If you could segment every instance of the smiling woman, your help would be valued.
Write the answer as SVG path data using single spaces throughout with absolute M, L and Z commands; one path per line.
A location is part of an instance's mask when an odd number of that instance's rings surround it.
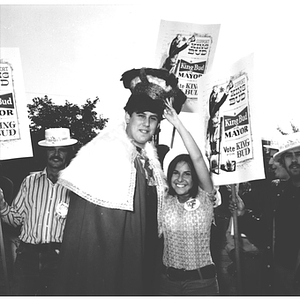
M 182 154 L 175 157 L 169 165 L 168 170 L 167 178 L 171 185 L 169 188 L 169 195 L 177 195 L 179 202 L 183 202 L 187 201 L 191 197 L 196 197 L 198 192 L 199 180 L 195 169 L 191 160 L 190 156 L 186 154 Z
M 188 154 L 173 155 L 172 150 L 166 155 L 165 160 L 168 161 L 168 156 L 175 157 L 171 160 L 170 165 L 164 164 L 164 171 L 167 172 L 167 178 L 169 189 L 162 206 L 160 232 L 163 239 L 163 248 L 162 267 L 160 279 L 159 290 L 159 295 L 215 295 L 219 294 L 219 289 L 216 274 L 215 266 L 212 260 L 210 249 L 210 241 L 211 227 L 213 219 L 213 209 L 216 204 L 216 193 L 207 167 L 201 152 L 192 136 L 182 123 L 172 105 L 171 101 L 166 101 L 165 118 L 175 127 L 182 139 Z
M 182 161 L 176 165 L 176 168 L 173 172 L 171 183 L 174 190 L 177 195 L 178 199 L 180 203 L 186 202 L 188 198 L 190 198 L 189 192 L 193 185 L 191 174 L 191 170 L 189 166 L 186 162 Z

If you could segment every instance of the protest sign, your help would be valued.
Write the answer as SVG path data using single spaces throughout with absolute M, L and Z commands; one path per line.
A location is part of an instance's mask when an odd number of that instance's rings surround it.
M 155 58 L 157 67 L 167 69 L 170 73 L 174 73 L 178 79 L 178 85 L 186 95 L 187 99 L 182 109 L 185 112 L 194 112 L 198 96 L 198 78 L 211 69 L 218 38 L 220 27 L 220 25 L 203 25 L 179 22 L 161 20 L 156 50 Z
M 262 140 L 260 135 L 258 126 L 255 122 L 258 106 L 254 99 L 253 66 L 254 56 L 250 55 L 235 63 L 232 67 L 227 70 L 220 72 L 206 74 L 198 80 L 199 92 L 198 105 L 198 113 L 201 120 L 206 124 L 205 145 L 205 154 L 208 159 L 214 183 L 217 185 L 232 184 L 265 178 L 264 171 L 262 144 Z
M 0 160 L 28 157 L 32 157 L 32 149 L 27 108 L 20 55 L 18 48 L 0 48 L 0 59 Z

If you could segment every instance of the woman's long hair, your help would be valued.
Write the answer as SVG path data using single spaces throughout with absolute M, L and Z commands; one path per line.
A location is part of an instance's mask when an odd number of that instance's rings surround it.
M 179 162 L 184 162 L 188 164 L 190 168 L 191 172 L 192 179 L 193 185 L 189 192 L 191 198 L 192 197 L 193 198 L 197 196 L 198 192 L 199 180 L 196 172 L 191 159 L 189 155 L 187 154 L 182 154 L 177 156 L 173 159 L 169 165 L 167 173 L 167 179 L 169 187 L 169 194 L 173 196 L 177 195 L 171 184 L 171 179 L 174 171 L 176 167 Z

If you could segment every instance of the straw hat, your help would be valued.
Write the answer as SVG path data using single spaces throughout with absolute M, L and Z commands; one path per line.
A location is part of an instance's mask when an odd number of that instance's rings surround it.
M 77 140 L 70 137 L 70 130 L 67 128 L 50 128 L 45 130 L 45 139 L 41 141 L 38 142 L 39 145 L 45 147 L 68 146 L 76 144 L 78 142 Z
M 282 140 L 279 144 L 278 147 L 279 151 L 273 157 L 275 162 L 276 162 L 280 159 L 282 154 L 297 147 L 300 147 L 300 132 L 296 132 L 291 134 L 282 136 Z
M 279 144 L 281 143 L 277 140 L 270 140 L 270 143 L 268 144 L 264 144 L 263 147 L 267 149 L 271 149 L 278 150 L 279 148 Z

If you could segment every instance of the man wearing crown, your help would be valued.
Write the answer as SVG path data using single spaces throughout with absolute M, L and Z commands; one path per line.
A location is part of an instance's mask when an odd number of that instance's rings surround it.
M 4 198 L 3 192 L 0 188 L 0 215 L 2 220 L 10 225 L 15 227 L 20 226 L 20 244 L 17 250 L 17 255 L 14 267 L 14 278 L 12 291 L 14 295 L 53 295 L 53 281 L 57 273 L 58 260 L 69 202 L 69 190 L 57 182 L 58 178 L 59 172 L 66 167 L 71 157 L 72 151 L 72 145 L 76 144 L 77 140 L 70 137 L 70 131 L 66 128 L 51 128 L 45 130 L 45 140 L 40 141 L 38 144 L 45 149 L 46 157 L 46 166 L 44 170 L 32 173 L 23 180 L 19 191 L 11 205 L 8 205 Z

